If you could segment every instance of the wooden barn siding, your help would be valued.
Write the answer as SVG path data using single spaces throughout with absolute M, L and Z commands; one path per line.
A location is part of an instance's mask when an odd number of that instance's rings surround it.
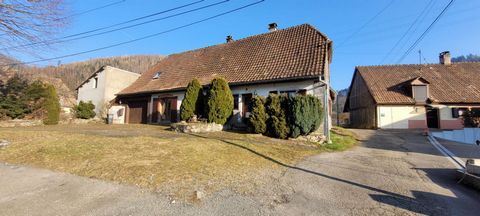
M 376 128 L 376 107 L 375 102 L 373 98 L 368 90 L 367 86 L 364 80 L 358 72 L 356 72 L 353 82 L 351 87 L 349 100 L 350 108 L 350 121 L 351 127 L 358 128 Z

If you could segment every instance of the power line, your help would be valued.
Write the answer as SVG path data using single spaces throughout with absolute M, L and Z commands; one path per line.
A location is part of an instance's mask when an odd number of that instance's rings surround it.
M 68 19 L 69 18 L 73 17 L 78 16 L 89 13 L 109 7 L 119 4 L 123 3 L 127 0 L 119 0 L 121 1 L 116 1 L 108 4 L 93 8 L 83 11 L 66 16 L 53 19 L 53 20 L 49 22 L 51 22 Z M 2 33 L 4 34 L 0 34 L 0 36 L 3 36 L 8 34 L 6 33 Z
M 416 24 L 420 19 L 422 16 L 427 10 L 430 6 L 435 0 L 430 0 L 430 1 L 425 7 L 422 11 L 417 17 L 407 30 L 399 39 L 395 44 L 388 52 L 381 61 L 380 65 L 381 64 L 385 61 L 400 43 L 406 36 L 410 31 Z
M 110 48 L 127 44 L 146 39 L 154 37 L 171 32 L 204 22 L 238 11 L 264 2 L 265 0 L 261 0 L 254 2 L 234 9 L 212 16 L 193 22 L 173 28 L 160 32 L 148 35 L 138 38 L 118 43 L 110 45 L 89 50 L 60 56 L 44 59 L 26 62 L 1 65 L 0 66 L 10 66 L 30 64 L 35 63 L 53 60 L 79 55 L 93 52 Z
M 403 61 L 405 57 L 409 55 L 412 50 L 418 45 L 429 32 L 442 16 L 447 10 L 455 1 L 456 0 L 451 0 L 440 13 L 428 27 L 420 36 L 410 47 L 404 54 L 397 62 L 397 64 Z
M 372 22 L 387 9 L 393 4 L 395 0 L 391 0 L 389 3 L 376 14 L 365 23 L 359 28 L 354 32 L 346 38 L 346 39 L 339 43 L 340 44 L 336 47 L 337 49 L 341 47 L 348 41 L 352 38 L 362 30 L 368 25 Z
M 57 44 L 55 43 L 60 43 L 77 40 L 105 34 L 114 32 L 146 24 L 163 20 L 175 17 L 193 12 L 205 9 L 211 7 L 226 3 L 231 0 L 224 0 L 222 1 L 203 6 L 179 13 L 173 14 L 168 16 L 155 19 L 135 24 L 126 26 L 119 28 L 114 29 L 93 34 L 83 36 L 79 37 L 75 37 L 70 39 L 62 40 L 53 40 L 49 42 L 46 43 L 46 45 Z
M 197 1 L 182 5 L 165 10 L 132 19 L 118 23 L 107 26 L 102 27 L 86 31 L 69 35 L 54 39 L 41 41 L 9 47 L 3 48 L 0 49 L 1 50 L 13 49 L 27 47 L 39 44 L 43 44 L 46 45 L 62 42 L 61 40 L 90 33 L 91 33 L 118 26 L 126 24 L 147 18 L 155 16 L 176 10 L 190 6 L 204 1 L 205 0 L 200 0 L 198 1 Z M 228 1 L 230 0 L 225 0 Z

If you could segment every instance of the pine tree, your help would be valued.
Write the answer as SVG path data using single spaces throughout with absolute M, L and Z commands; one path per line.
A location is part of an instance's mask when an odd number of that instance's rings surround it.
M 203 105 L 204 101 L 203 96 L 203 90 L 201 85 L 197 79 L 193 79 L 188 85 L 185 93 L 184 98 L 181 104 L 180 111 L 180 116 L 182 120 L 188 120 L 194 116 L 192 115 L 202 116 L 203 114 Z
M 252 100 L 250 106 L 251 113 L 249 118 L 248 120 L 249 126 L 251 131 L 258 134 L 263 134 L 265 133 L 267 128 L 266 124 L 267 116 L 265 109 L 264 100 L 265 99 L 259 96 L 256 96 L 252 98 Z
M 207 116 L 208 122 L 213 122 L 219 124 L 225 124 L 230 116 L 232 115 L 233 111 L 234 103 L 234 99 L 231 91 L 226 80 L 222 78 L 214 78 L 211 83 L 210 89 L 209 91 L 207 105 Z

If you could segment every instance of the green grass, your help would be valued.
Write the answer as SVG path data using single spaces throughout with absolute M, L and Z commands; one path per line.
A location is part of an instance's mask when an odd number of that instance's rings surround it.
M 354 146 L 357 142 L 356 138 L 354 133 L 350 131 L 343 128 L 338 127 L 334 127 L 331 132 L 331 137 L 332 143 L 323 145 L 322 148 L 323 148 L 328 151 L 343 151 L 348 149 Z

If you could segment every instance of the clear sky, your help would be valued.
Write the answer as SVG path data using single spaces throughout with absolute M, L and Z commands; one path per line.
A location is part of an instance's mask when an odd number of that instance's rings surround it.
M 418 17 L 431 0 L 395 0 L 390 4 L 390 0 L 266 0 L 261 3 L 248 8 L 195 25 L 140 41 L 99 51 L 61 59 L 61 64 L 101 57 L 140 54 L 155 54 L 166 55 L 225 42 L 225 37 L 230 34 L 236 39 L 266 32 L 268 23 L 277 22 L 280 29 L 304 23 L 309 23 L 325 34 L 334 42 L 333 61 L 331 66 L 332 84 L 335 89 L 341 89 L 349 86 L 355 65 L 376 65 L 381 64 L 386 55 L 417 18 L 417 23 L 383 64 L 396 64 L 400 57 L 428 26 L 450 0 L 433 0 L 424 18 Z M 438 53 L 449 50 L 453 56 L 472 53 L 480 55 L 480 0 L 457 0 L 419 45 L 400 63 L 419 63 L 418 49 L 422 50 L 422 62 L 438 63 Z M 256 1 L 257 0 L 231 0 L 222 4 L 180 16 L 112 33 L 55 45 L 54 50 L 40 53 L 41 57 L 47 58 L 94 49 L 160 32 L 203 19 Z M 193 2 L 198 0 L 161 1 L 157 0 L 127 0 L 122 3 L 89 13 L 74 17 L 66 31 L 59 37 L 113 24 Z M 113 2 L 118 0 L 67 0 L 73 13 L 83 11 Z M 206 0 L 197 4 L 148 19 L 142 21 L 161 17 L 218 2 L 223 0 Z M 38 58 L 24 55 L 16 55 L 20 60 L 27 61 L 38 60 Z M 389 4 L 390 6 L 372 20 L 375 15 Z M 57 64 L 57 60 L 38 65 Z

